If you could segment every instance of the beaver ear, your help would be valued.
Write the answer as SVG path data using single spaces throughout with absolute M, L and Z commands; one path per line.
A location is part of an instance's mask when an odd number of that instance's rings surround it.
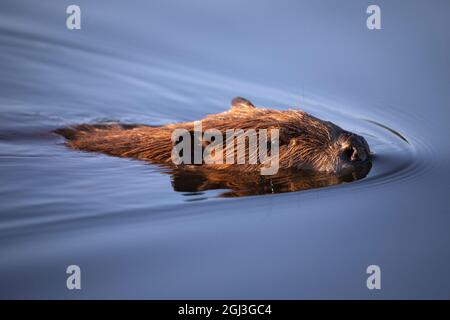
M 231 110 L 237 110 L 254 109 L 256 108 L 250 101 L 244 98 L 240 97 L 237 97 L 233 99 L 231 103 Z

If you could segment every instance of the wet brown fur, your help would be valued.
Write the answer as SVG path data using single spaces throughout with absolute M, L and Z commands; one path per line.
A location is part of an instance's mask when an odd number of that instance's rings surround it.
M 344 157 L 346 150 L 357 150 L 365 164 L 370 163 L 370 154 L 368 145 L 364 138 L 344 130 L 333 123 L 316 118 L 300 110 L 276 110 L 264 108 L 257 108 L 247 100 L 242 98 L 235 98 L 230 109 L 225 112 L 208 116 L 202 120 L 202 130 L 217 129 L 224 133 L 229 129 L 255 129 L 257 133 L 259 129 L 279 129 L 280 140 L 279 153 L 279 169 L 306 169 L 329 172 L 339 172 L 343 167 Z M 171 138 L 173 130 L 181 128 L 194 132 L 194 122 L 186 122 L 159 126 L 111 124 L 105 125 L 80 125 L 55 131 L 67 139 L 67 145 L 71 148 L 85 151 L 100 152 L 115 156 L 133 158 L 170 166 L 172 165 L 171 155 L 173 146 Z M 215 169 L 235 169 L 247 171 L 255 171 L 260 169 L 261 165 L 212 164 L 204 164 L 203 166 Z M 245 150 L 248 155 L 248 142 Z M 224 145 L 229 142 L 224 140 Z

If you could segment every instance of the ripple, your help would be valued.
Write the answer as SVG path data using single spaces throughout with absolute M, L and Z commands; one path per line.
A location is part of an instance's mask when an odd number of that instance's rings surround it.
M 367 119 L 363 119 L 382 128 L 387 130 L 395 135 L 404 141 L 409 144 L 408 140 L 405 137 L 395 130 L 387 126 L 375 121 Z

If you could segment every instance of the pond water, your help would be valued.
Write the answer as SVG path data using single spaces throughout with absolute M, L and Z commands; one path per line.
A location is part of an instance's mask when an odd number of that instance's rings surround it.
M 450 298 L 449 172 L 450 60 L 450 39 L 445 12 L 450 12 L 450 2 L 436 1 L 432 7 L 425 1 L 377 1 L 382 9 L 382 30 L 370 31 L 365 26 L 367 2 L 354 0 L 343 3 L 303 1 L 159 1 L 126 3 L 119 1 L 77 1 L 82 13 L 82 30 L 67 30 L 65 25 L 67 1 L 5 1 L 0 4 L 0 294 L 1 298 L 415 298 Z M 234 96 L 244 96 L 258 105 L 279 109 L 297 107 L 365 137 L 374 153 L 373 167 L 364 179 L 332 186 L 322 179 L 315 179 L 317 189 L 289 188 L 297 179 L 284 177 L 231 190 L 219 182 L 198 190 L 198 177 L 168 172 L 156 166 L 139 161 L 71 150 L 64 145 L 64 139 L 51 131 L 72 124 L 112 121 L 158 125 L 180 121 L 191 121 L 226 110 Z M 82 267 L 82 291 L 66 290 L 66 267 L 72 263 Z M 382 291 L 369 291 L 366 286 L 366 268 L 373 263 L 382 267 Z

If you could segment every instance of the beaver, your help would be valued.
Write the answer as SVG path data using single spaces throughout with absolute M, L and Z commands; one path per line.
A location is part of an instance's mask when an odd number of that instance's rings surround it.
M 233 98 L 230 110 L 217 114 L 209 115 L 200 121 L 204 130 L 215 129 L 224 132 L 229 129 L 256 130 L 267 129 L 265 130 L 277 129 L 278 137 L 278 160 L 280 169 L 292 169 L 331 173 L 339 175 L 348 175 L 355 171 L 363 169 L 367 171 L 371 166 L 371 154 L 367 141 L 361 136 L 345 130 L 330 122 L 319 119 L 303 111 L 294 109 L 278 110 L 256 107 L 248 100 L 241 97 Z M 184 129 L 194 136 L 196 128 L 196 122 L 184 122 L 159 126 L 122 124 L 118 123 L 110 124 L 85 124 L 73 126 L 56 130 L 57 134 L 61 135 L 67 139 L 66 145 L 71 148 L 84 151 L 99 152 L 114 156 L 133 158 L 171 167 L 187 166 L 187 164 L 174 165 L 172 154 L 175 145 L 183 139 L 174 142 L 172 134 L 177 129 Z M 252 172 L 260 169 L 262 164 L 243 164 L 217 163 L 209 164 L 202 162 L 196 166 L 219 170 L 235 170 L 243 172 Z M 201 141 L 203 149 L 208 146 Z M 267 143 L 267 148 L 271 151 L 271 145 Z

